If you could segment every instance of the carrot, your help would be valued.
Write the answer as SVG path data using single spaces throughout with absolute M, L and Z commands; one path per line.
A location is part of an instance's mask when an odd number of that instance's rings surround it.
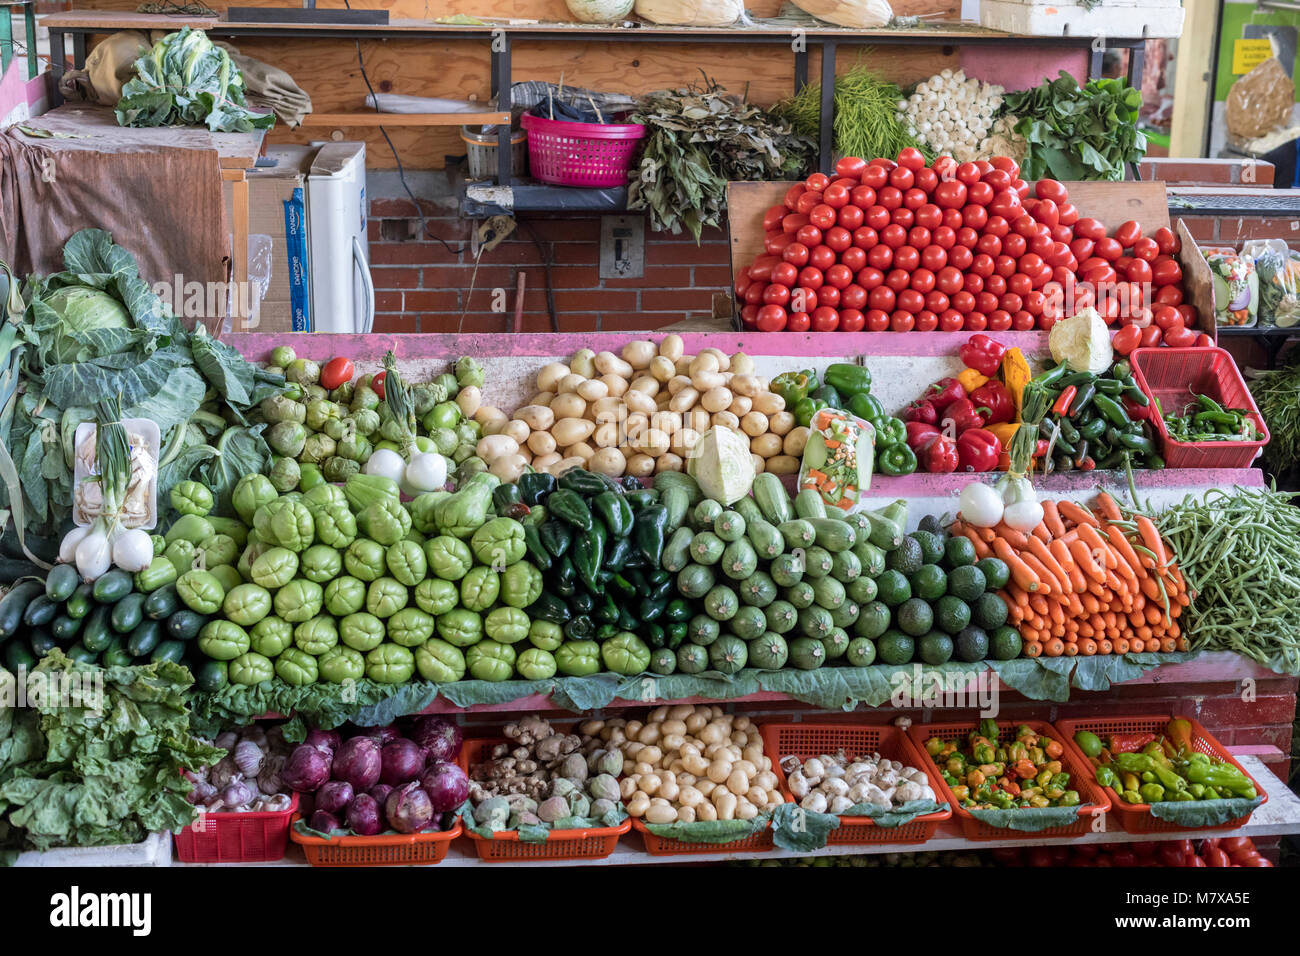
M 1035 593 L 1030 596 L 1029 601 L 1030 606 L 1037 615 L 1044 616 L 1048 615 L 1048 603 L 1046 597 L 1039 593 Z
M 1098 653 L 1103 654 L 1108 654 L 1112 653 L 1113 645 L 1111 640 L 1103 637 L 1098 643 Z
M 1124 654 L 1129 652 L 1130 648 L 1130 642 L 1127 636 L 1122 636 L 1113 640 L 1113 651 L 1117 654 Z
M 1140 577 L 1144 571 L 1137 554 L 1121 529 L 1113 525 L 1108 524 L 1103 527 L 1107 538 L 1117 553 L 1130 568 Z
M 1040 582 L 1040 588 L 1039 592 L 1045 595 L 1060 591 L 1060 584 L 1055 582 L 1054 577 L 1030 551 L 1025 551 L 1020 554 L 1021 560 L 1031 569 Z
M 1163 611 L 1154 605 L 1148 605 L 1144 610 L 1144 612 L 1147 623 L 1153 625 L 1159 622 L 1163 617 Z
M 1022 636 L 1022 640 L 1027 644 L 1036 644 L 1040 643 L 1042 636 L 1036 627 L 1028 626 L 1024 626 L 1019 630 Z
M 1060 657 L 1065 651 L 1065 643 L 1058 638 L 1050 638 L 1044 645 L 1044 653 L 1050 657 Z
M 1135 636 L 1145 641 L 1150 639 L 1153 634 L 1152 628 L 1144 624 L 1143 626 L 1137 627 L 1134 631 Z
M 1135 653 L 1143 653 L 1146 649 L 1145 642 L 1140 638 L 1134 637 L 1129 641 L 1130 650 Z
M 1076 623 L 1076 625 L 1078 634 L 1082 637 L 1086 637 L 1090 638 L 1094 635 L 1094 631 L 1091 625 L 1086 621 Z
M 1091 656 L 1097 653 L 1098 647 L 1096 642 L 1090 639 L 1085 639 L 1079 642 L 1079 653 L 1084 656 Z
M 992 528 L 977 528 L 977 532 L 979 535 L 986 543 L 991 544 L 997 535 Z
M 1188 651 L 1190 648 L 1189 642 L 1185 637 L 1179 636 L 1177 639 L 1176 650 L 1183 652 Z
M 1005 590 L 1013 600 L 1014 604 L 1022 608 L 1029 606 L 1028 593 L 1013 582 L 1012 581 Z
M 1169 637 L 1161 638 L 1161 651 L 1167 653 L 1174 652 L 1177 648 L 1177 642 L 1175 638 Z
M 996 537 L 992 544 L 994 552 L 1008 567 L 1016 584 L 1027 592 L 1035 592 L 1040 589 L 1041 584 L 1031 569 L 1013 550 L 1006 540 Z
M 1102 568 L 1097 565 L 1091 552 L 1082 539 L 1076 539 L 1070 546 L 1070 552 L 1085 575 L 1094 582 L 1099 584 L 1104 581 L 1104 573 Z
M 1048 544 L 1048 550 L 1057 561 L 1061 568 L 1069 574 L 1073 572 L 1075 565 L 1073 558 L 1070 554 L 1068 545 L 1059 539 L 1055 539 Z
M 968 526 L 962 529 L 962 533 L 972 544 L 978 558 L 982 559 L 995 556 L 989 546 L 976 530 Z
M 1085 591 L 1078 596 L 1082 606 L 1089 615 L 1095 614 L 1100 610 L 1100 605 L 1095 595 Z
M 1059 589 L 1063 592 L 1072 592 L 1073 588 L 1068 574 L 1053 555 L 1047 545 L 1036 537 L 1031 537 L 1028 548 L 1029 554 L 1036 558 L 1053 577 L 1059 585 Z
M 1030 537 L 1045 543 L 1051 540 L 1051 535 L 1043 522 L 1040 522 L 1033 530 Z
M 1044 509 L 1044 523 L 1053 538 L 1059 538 L 1065 534 L 1066 530 L 1055 501 L 1051 500 L 1045 500 L 1041 502 Z
M 1101 536 L 1097 528 L 1090 525 L 1080 525 L 1078 529 L 1080 540 L 1093 550 L 1095 560 L 1102 560 L 1107 569 L 1114 569 L 1118 559 L 1109 545 Z
M 1052 636 L 1064 639 L 1069 643 L 1071 638 L 1067 636 L 1067 630 L 1064 623 L 1057 623 L 1053 622 L 1050 627 L 1049 632 Z
M 1161 598 L 1159 586 L 1153 576 L 1145 576 L 1140 579 L 1140 587 L 1143 594 L 1146 598 L 1152 601 L 1159 601 Z
M 1122 516 L 1119 507 L 1111 495 L 1107 492 L 1103 490 L 1099 490 L 1096 502 L 1097 509 L 1101 511 L 1107 521 L 1111 521 L 1120 520 Z
M 1065 621 L 1065 617 L 1061 606 L 1057 601 L 1049 602 L 1048 615 L 1054 624 L 1060 625 L 1064 627 Z
M 1036 641 L 1026 641 L 1022 647 L 1022 656 L 1029 658 L 1037 658 L 1041 656 L 1043 652 L 1042 645 Z
M 1139 514 L 1136 519 L 1136 523 L 1139 534 L 1147 548 L 1155 555 L 1155 560 L 1162 569 L 1168 562 L 1168 556 L 1165 550 L 1163 541 L 1150 518 Z
M 1087 591 L 1087 581 L 1081 569 L 1075 563 L 1069 571 L 1072 588 L 1073 593 L 1081 594 Z
M 1063 646 L 1063 652 L 1064 656 L 1071 657 L 1077 656 L 1078 652 L 1078 645 L 1075 643 L 1066 642 Z
M 1027 536 L 1023 533 L 1006 525 L 1005 522 L 1000 522 L 994 529 L 999 537 L 1003 538 L 1014 548 L 1018 551 L 1024 551 L 1027 547 Z
M 1099 524 L 1098 519 L 1086 509 L 1071 501 L 1063 500 L 1058 503 L 1058 510 L 1064 519 L 1074 522 L 1077 526 L 1090 525 L 1095 526 Z
M 1071 616 L 1076 617 L 1084 616 L 1085 610 L 1081 602 L 1080 596 L 1072 592 L 1068 596 L 1067 608 Z

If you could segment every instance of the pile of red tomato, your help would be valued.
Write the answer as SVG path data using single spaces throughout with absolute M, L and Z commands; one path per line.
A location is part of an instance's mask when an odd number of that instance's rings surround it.
M 1137 222 L 1126 222 L 1110 237 L 1098 219 L 1081 218 L 1064 185 L 1048 178 L 1035 183 L 1034 196 L 1010 157 L 961 164 L 944 155 L 928 166 L 919 150 L 908 148 L 894 160 L 845 157 L 836 164 L 836 178 L 817 173 L 790 187 L 782 203 L 765 211 L 765 250 L 741 275 L 735 287 L 745 328 L 760 331 L 985 331 L 1048 329 L 1059 319 L 1091 304 L 1112 325 L 1118 325 L 1117 348 L 1126 354 L 1138 345 L 1211 345 L 1208 335 L 1198 340 L 1195 308 L 1183 302 L 1177 236 L 1165 227 L 1144 238 Z

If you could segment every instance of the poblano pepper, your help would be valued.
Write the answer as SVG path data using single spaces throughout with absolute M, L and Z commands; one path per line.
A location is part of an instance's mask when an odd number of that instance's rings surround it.
M 632 507 L 622 493 L 611 491 L 604 491 L 594 497 L 592 504 L 593 511 L 603 522 L 610 536 L 617 538 L 624 538 L 631 532 L 633 521 Z
M 665 505 L 657 504 L 645 508 L 636 516 L 633 535 L 637 548 L 649 567 L 656 569 L 660 567 L 663 549 L 667 532 L 668 510 Z

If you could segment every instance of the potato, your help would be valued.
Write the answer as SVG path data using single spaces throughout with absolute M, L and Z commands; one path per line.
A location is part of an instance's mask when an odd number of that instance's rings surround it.
M 507 435 L 498 434 L 484 437 L 480 439 L 475 448 L 476 455 L 489 463 L 504 455 L 515 454 L 519 451 L 519 444 L 515 439 Z
M 528 465 L 528 461 L 521 454 L 515 453 L 502 456 L 494 460 L 489 468 L 489 472 L 504 482 L 512 482 L 517 480 Z
M 765 433 L 752 438 L 750 442 L 750 449 L 752 453 L 766 459 L 781 454 L 782 450 L 782 443 L 780 437 L 769 433 Z
M 575 457 L 586 463 L 595 455 L 595 449 L 586 442 L 579 442 L 564 449 L 566 457 Z
M 691 384 L 702 393 L 714 388 L 725 387 L 727 380 L 725 376 L 718 372 L 701 371 L 691 373 Z
M 627 407 L 630 411 L 642 413 L 648 415 L 657 411 L 657 405 L 653 397 L 639 390 L 629 389 L 622 397 Z
M 746 794 L 749 790 L 749 778 L 742 770 L 737 768 L 732 770 L 726 779 L 725 784 L 730 791 L 737 794 Z
M 560 394 L 575 392 L 579 386 L 588 380 L 586 376 L 580 375 L 576 373 L 571 373 L 562 378 L 556 385 L 556 392 Z
M 655 458 L 668 452 L 670 445 L 670 437 L 668 433 L 656 428 L 648 428 L 642 433 L 637 442 L 633 443 L 633 447 Z
M 683 807 L 697 807 L 705 801 L 705 796 L 696 787 L 687 785 L 680 787 L 677 800 Z
M 620 435 L 618 425 L 614 422 L 606 422 L 597 426 L 592 436 L 592 443 L 599 449 L 618 447 L 620 441 Z
M 722 369 L 718 356 L 718 350 L 706 350 L 700 352 L 689 364 L 689 370 L 692 377 L 702 373 L 720 373 Z
M 683 389 L 692 387 L 690 377 L 683 375 L 674 375 L 667 381 L 667 392 L 671 395 L 675 395 Z
M 626 807 L 630 816 L 639 818 L 645 815 L 650 806 L 650 797 L 643 792 L 638 790 L 626 803 Z
M 585 379 L 572 390 L 589 403 L 595 402 L 605 398 L 609 393 L 608 385 L 599 379 Z
M 790 432 L 796 425 L 796 420 L 793 414 L 787 411 L 781 411 L 768 416 L 768 430 L 775 434 L 784 436 Z
M 690 715 L 685 718 L 686 727 L 688 732 L 692 734 L 697 734 L 709 723 L 710 716 L 706 708 L 703 714 L 699 709 L 695 709 Z
M 626 474 L 636 477 L 646 477 L 653 473 L 654 469 L 655 459 L 648 455 L 642 453 L 638 453 L 631 456 L 627 461 Z
M 796 458 L 802 455 L 810 432 L 808 426 L 797 426 L 785 435 L 782 448 L 784 454 Z
M 551 408 L 536 404 L 532 404 L 523 407 L 516 411 L 515 418 L 526 423 L 532 431 L 544 431 L 550 428 L 555 420 L 555 413 Z
M 748 800 L 742 799 L 738 801 L 735 813 L 735 818 L 743 820 L 753 820 L 758 814 L 758 808 Z
M 608 390 L 608 395 L 616 397 L 620 397 L 626 392 L 628 384 L 627 379 L 615 374 L 606 374 L 600 376 L 598 380 L 604 384 Z
M 568 364 L 571 372 L 579 374 L 586 378 L 594 377 L 596 373 L 594 362 L 595 354 L 592 350 L 584 348 L 575 353 Z
M 532 432 L 531 428 L 525 422 L 515 419 L 506 422 L 502 428 L 501 433 L 513 438 L 518 444 L 522 445 L 527 442 Z
M 780 454 L 766 459 L 764 465 L 765 471 L 778 475 L 798 473 L 800 466 L 800 460 L 790 455 Z
M 623 418 L 625 406 L 621 399 L 612 396 L 601 399 L 589 406 L 587 417 L 597 424 L 616 423 Z
M 553 399 L 555 393 L 550 391 L 539 391 L 532 396 L 527 404 L 531 405 L 535 405 L 544 407 L 548 407 Z
M 658 348 L 658 354 L 663 357 L 675 362 L 682 357 L 684 350 L 684 345 L 681 336 L 676 334 L 669 334 L 660 341 Z
M 586 414 L 586 403 L 577 393 L 557 394 L 551 403 L 550 408 L 555 419 L 573 418 L 580 419 Z
M 644 814 L 645 822 L 652 824 L 664 824 L 678 822 L 678 811 L 669 804 L 665 803 L 661 805 L 653 805 L 647 808 Z
M 629 440 L 650 427 L 650 420 L 649 416 L 641 412 L 635 412 L 626 415 L 623 423 L 624 435 L 625 439 Z
M 646 340 L 635 340 L 625 344 L 621 352 L 622 358 L 634 369 L 639 370 L 648 368 L 658 352 L 654 343 Z
M 761 391 L 752 396 L 754 409 L 770 416 L 785 410 L 785 403 L 782 397 L 769 391 Z
M 456 399 L 456 403 L 460 409 L 463 416 L 467 418 L 473 418 L 483 402 L 480 389 L 474 386 L 470 386 L 460 390 Z
M 642 775 L 638 785 L 639 790 L 644 793 L 652 796 L 656 794 L 662 782 L 658 773 L 652 772 Z
M 740 421 L 741 430 L 753 439 L 768 433 L 769 420 L 766 416 L 759 412 L 752 411 L 742 417 Z
M 696 822 L 696 813 L 694 807 L 679 807 L 677 811 L 676 821 L 683 823 L 691 823 Z
M 622 451 L 615 447 L 602 447 L 591 456 L 587 463 L 589 470 L 612 477 L 621 477 L 626 469 L 626 459 Z
M 712 803 L 716 809 L 719 820 L 730 820 L 735 819 L 739 801 L 737 796 L 724 788 L 718 787 L 711 796 Z
M 729 370 L 731 360 L 729 355 L 716 347 L 708 347 L 702 349 L 700 355 L 710 355 L 714 357 L 717 363 L 717 369 L 721 372 L 725 372 Z
M 558 475 L 571 468 L 576 467 L 585 467 L 587 460 L 579 457 L 563 457 L 557 462 L 550 467 L 550 473 Z
M 700 821 L 711 822 L 719 819 L 716 808 L 709 802 L 703 802 L 695 807 L 696 819 Z
M 630 775 L 621 778 L 619 782 L 620 796 L 625 802 L 631 798 L 637 791 L 637 779 Z
M 733 397 L 730 390 L 720 386 L 706 391 L 701 397 L 700 402 L 703 408 L 711 413 L 715 413 L 727 410 L 732 403 Z
M 742 419 L 752 411 L 752 400 L 745 396 L 736 395 L 733 391 L 733 398 L 732 402 L 726 409 Z
M 555 392 L 558 384 L 562 378 L 571 373 L 571 368 L 563 363 L 555 362 L 546 365 L 538 372 L 536 380 L 537 389 L 541 392 Z
M 629 389 L 641 392 L 652 397 L 657 396 L 660 390 L 660 382 L 652 376 L 648 375 L 641 375 L 634 379 L 629 385 Z
M 662 454 L 655 459 L 655 472 L 658 473 L 668 471 L 680 472 L 684 470 L 684 461 L 680 456 L 673 452 L 669 451 Z
M 526 440 L 527 448 L 535 455 L 548 455 L 554 452 L 557 447 L 553 437 L 548 431 L 535 431 L 530 434 Z
M 538 471 L 547 472 L 561 461 L 561 456 L 556 451 L 548 454 L 535 454 L 531 466 Z
M 740 421 L 735 415 L 728 411 L 722 410 L 714 413 L 711 417 L 711 425 L 717 427 L 723 427 L 734 430 L 739 429 Z
M 768 803 L 768 796 L 767 791 L 763 788 L 752 785 L 745 795 L 745 799 L 747 800 L 757 808 L 761 809 Z
M 594 360 L 595 369 L 602 374 L 615 374 L 630 379 L 635 371 L 631 365 L 610 351 L 603 351 L 596 354 Z
M 737 375 L 753 376 L 755 366 L 752 358 L 743 352 L 738 352 L 731 356 L 729 367 L 730 371 Z
M 662 356 L 656 356 L 651 362 L 648 370 L 651 376 L 661 383 L 666 383 L 675 376 L 675 367 L 672 361 Z
M 690 411 L 700 398 L 700 393 L 693 387 L 687 384 L 676 392 L 672 397 L 668 407 L 674 412 L 681 413 Z
M 551 429 L 551 433 L 557 444 L 562 447 L 567 447 L 586 440 L 591 435 L 595 428 L 594 423 L 585 419 L 572 417 L 564 417 L 555 422 Z

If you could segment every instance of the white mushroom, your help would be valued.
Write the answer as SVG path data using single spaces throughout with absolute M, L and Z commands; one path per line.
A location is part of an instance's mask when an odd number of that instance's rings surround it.
M 826 812 L 827 808 L 827 796 L 819 791 L 814 791 L 802 799 L 800 805 L 803 809 L 821 813 Z

